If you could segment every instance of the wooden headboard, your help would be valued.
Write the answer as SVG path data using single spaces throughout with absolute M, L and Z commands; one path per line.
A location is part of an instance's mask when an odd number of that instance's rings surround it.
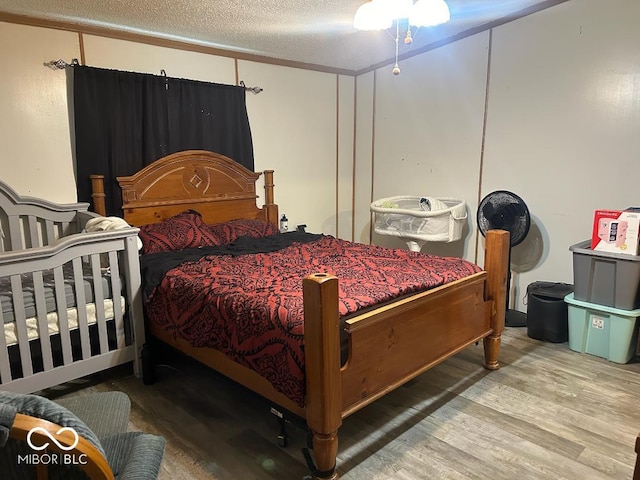
M 253 172 L 226 156 L 205 150 L 188 150 L 175 153 L 159 159 L 131 176 L 117 178 L 122 191 L 122 206 L 124 219 L 131 225 L 137 226 L 161 221 L 185 210 L 192 209 L 201 213 L 205 222 L 209 224 L 223 222 L 238 218 L 259 219 L 278 225 L 278 208 L 274 201 L 273 170 L 267 170 L 262 173 Z M 92 180 L 94 207 L 96 212 L 104 215 L 104 201 L 103 176 L 93 175 Z M 261 209 L 257 207 L 256 182 L 264 172 L 265 203 Z M 101 203 L 103 212 L 99 212 Z

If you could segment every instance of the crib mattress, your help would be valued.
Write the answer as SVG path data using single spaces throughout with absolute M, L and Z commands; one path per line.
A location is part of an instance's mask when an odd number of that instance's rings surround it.
M 7 347 L 18 343 L 15 322 L 4 323 L 4 333 Z M 59 333 L 60 328 L 59 323 L 59 317 L 56 310 L 47 314 L 48 335 L 50 336 Z M 33 340 L 38 339 L 40 335 L 37 323 L 37 317 L 26 318 L 27 340 Z M 78 316 L 78 309 L 74 307 L 67 309 L 67 317 L 70 331 L 79 327 Z M 105 319 L 108 321 L 115 318 L 114 303 L 112 299 L 105 299 L 104 303 Z M 88 325 L 95 324 L 97 319 L 95 303 L 88 303 L 86 306 Z M 120 296 L 121 310 L 124 313 L 125 305 L 125 298 Z
M 0 277 L 0 302 L 2 306 L 2 318 L 5 324 L 15 323 L 14 304 L 10 277 Z M 32 318 L 36 316 L 36 298 L 33 277 L 33 273 L 22 274 L 22 292 L 26 318 Z M 53 270 L 45 270 L 43 272 L 44 294 L 47 315 L 53 313 L 57 310 Z M 73 278 L 73 268 L 71 263 L 65 263 L 63 267 L 64 284 L 67 310 L 76 306 L 76 299 L 75 284 Z M 94 283 L 89 265 L 83 264 L 83 284 L 86 303 L 94 303 Z M 106 272 L 101 277 L 102 290 L 104 298 L 113 298 L 111 276 Z M 121 280 L 120 285 L 124 284 Z

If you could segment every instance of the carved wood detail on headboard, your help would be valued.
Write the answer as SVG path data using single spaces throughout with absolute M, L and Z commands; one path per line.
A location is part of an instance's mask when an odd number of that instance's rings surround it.
M 224 155 L 202 150 L 188 150 L 169 155 L 158 160 L 131 176 L 117 178 L 122 190 L 123 209 L 124 217 L 130 224 L 137 225 L 157 222 L 188 209 L 193 209 L 199 211 L 207 223 L 223 222 L 237 218 L 253 218 L 265 220 L 278 225 L 278 215 L 277 206 L 273 202 L 273 171 L 265 171 L 265 206 L 259 209 L 256 204 L 257 195 L 255 184 L 262 174 L 253 172 Z

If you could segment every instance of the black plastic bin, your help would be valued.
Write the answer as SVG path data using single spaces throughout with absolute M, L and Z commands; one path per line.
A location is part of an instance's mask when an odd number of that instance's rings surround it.
M 568 342 L 568 307 L 564 300 L 565 296 L 575 291 L 573 285 L 555 282 L 537 281 L 528 285 L 527 290 L 527 335 L 531 338 L 556 343 Z

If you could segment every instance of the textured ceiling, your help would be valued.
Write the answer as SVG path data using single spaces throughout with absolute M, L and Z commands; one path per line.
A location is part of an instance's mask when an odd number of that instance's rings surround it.
M 357 32 L 352 26 L 353 14 L 365 0 L 248 0 L 244 2 L 235 0 L 0 0 L 0 12 L 87 26 L 112 29 L 193 43 L 246 54 L 351 71 L 363 71 L 374 65 L 380 65 L 394 56 L 394 41 L 387 32 Z M 451 11 L 451 21 L 444 25 L 419 30 L 410 48 L 401 43 L 400 53 L 409 53 L 433 43 L 495 22 L 499 22 L 557 4 L 564 0 L 447 0 Z

